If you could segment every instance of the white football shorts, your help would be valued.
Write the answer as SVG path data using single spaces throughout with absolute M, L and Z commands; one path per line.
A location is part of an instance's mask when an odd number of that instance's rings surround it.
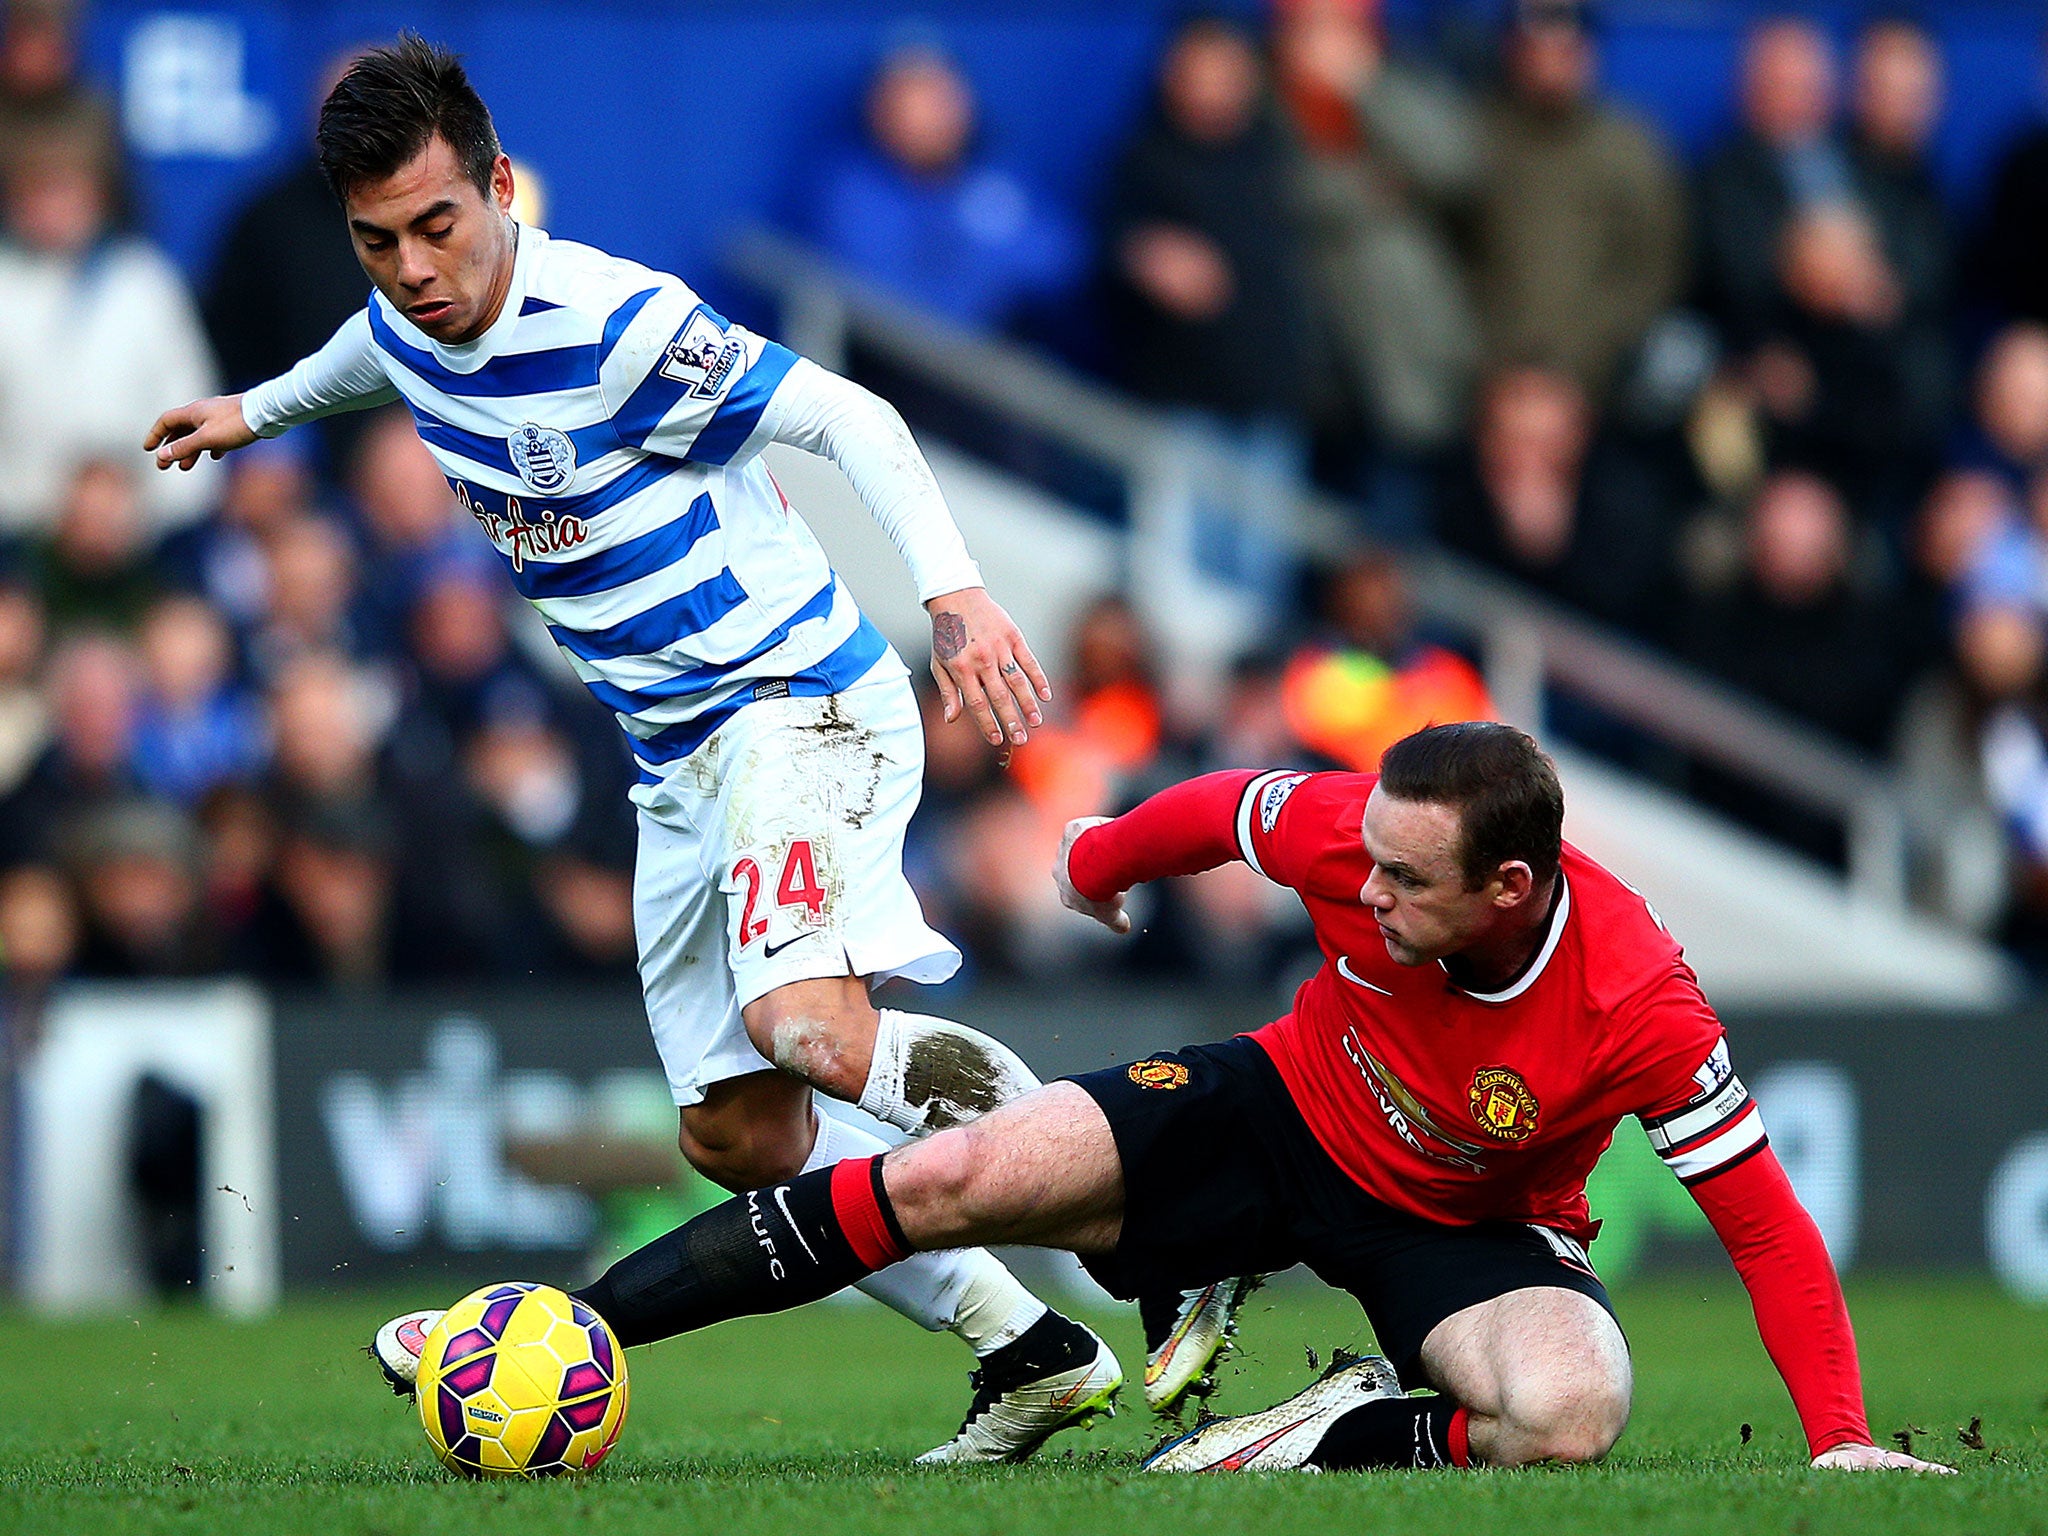
M 848 975 L 938 983 L 958 970 L 960 952 L 928 924 L 901 867 L 905 832 L 921 795 L 924 749 L 918 703 L 893 653 L 854 686 L 835 695 L 758 700 L 742 708 L 693 754 L 671 766 L 660 783 L 635 787 L 639 831 L 634 900 L 640 971 L 653 1035 L 677 1105 L 700 1103 L 712 1083 L 773 1068 L 745 1034 L 740 1009 L 791 981 Z

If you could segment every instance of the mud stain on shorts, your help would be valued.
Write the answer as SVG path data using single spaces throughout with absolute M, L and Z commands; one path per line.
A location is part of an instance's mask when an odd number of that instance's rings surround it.
M 721 733 L 715 733 L 679 765 L 681 774 L 686 777 L 690 788 L 698 795 L 707 798 L 717 796 L 723 763 L 725 742 Z
M 728 849 L 732 855 L 751 854 L 766 863 L 780 860 L 795 839 L 810 840 L 817 878 L 825 890 L 824 917 L 804 920 L 804 926 L 831 926 L 841 920 L 846 877 L 836 845 L 840 827 L 858 832 L 876 812 L 889 756 L 880 746 L 880 735 L 848 710 L 838 696 L 756 705 L 787 712 L 774 726 L 712 768 L 729 776 L 724 799 Z
M 800 737 L 814 740 L 818 771 L 831 774 L 839 787 L 834 812 L 850 828 L 859 829 L 873 812 L 882 779 L 889 763 L 888 755 L 879 748 L 877 731 L 849 715 L 839 695 L 826 696 L 817 719 L 796 724 L 793 729 Z

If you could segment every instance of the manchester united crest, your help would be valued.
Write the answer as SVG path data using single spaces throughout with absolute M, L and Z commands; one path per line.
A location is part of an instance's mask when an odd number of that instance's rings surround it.
M 1471 1114 L 1483 1132 L 1499 1140 L 1517 1144 L 1526 1141 L 1537 1129 L 1540 1105 L 1518 1072 L 1506 1067 L 1484 1067 L 1475 1072 L 1468 1094 Z
M 1156 1059 L 1131 1064 L 1127 1069 L 1128 1078 L 1139 1087 L 1167 1091 L 1178 1089 L 1186 1085 L 1189 1080 L 1189 1069 L 1181 1063 Z

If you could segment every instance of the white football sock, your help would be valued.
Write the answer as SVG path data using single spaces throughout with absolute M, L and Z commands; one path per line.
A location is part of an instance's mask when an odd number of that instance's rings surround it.
M 952 1331 L 981 1356 L 1014 1340 L 1049 1310 L 983 1248 L 917 1253 L 856 1283 L 858 1289 L 930 1331 Z M 888 1150 L 888 1144 L 868 1130 L 835 1118 L 823 1100 L 816 1100 L 818 1131 L 802 1171 L 810 1172 L 849 1158 L 875 1156 Z
M 1038 1078 L 1016 1053 L 986 1034 L 943 1019 L 891 1009 L 881 1009 L 870 1072 L 858 1102 L 860 1108 L 884 1122 L 916 1136 L 970 1120 L 1041 1085 Z
M 1026 1289 L 1006 1267 L 985 1249 L 961 1250 L 951 1256 L 970 1261 L 950 1331 L 970 1345 L 977 1357 L 984 1357 L 1021 1337 L 1024 1332 L 1050 1311 L 1049 1306 Z

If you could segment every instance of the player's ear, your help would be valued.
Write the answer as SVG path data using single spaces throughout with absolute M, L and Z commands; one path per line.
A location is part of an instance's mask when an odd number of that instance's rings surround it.
M 1493 905 L 1504 910 L 1513 908 L 1528 900 L 1534 891 L 1535 881 L 1532 868 L 1526 862 L 1518 861 L 1506 861 L 1498 867 L 1495 878 L 1497 885 Z
M 501 213 L 509 213 L 513 205 L 516 189 L 513 166 L 509 156 L 501 152 L 493 163 L 491 173 L 491 186 L 492 200 Z

